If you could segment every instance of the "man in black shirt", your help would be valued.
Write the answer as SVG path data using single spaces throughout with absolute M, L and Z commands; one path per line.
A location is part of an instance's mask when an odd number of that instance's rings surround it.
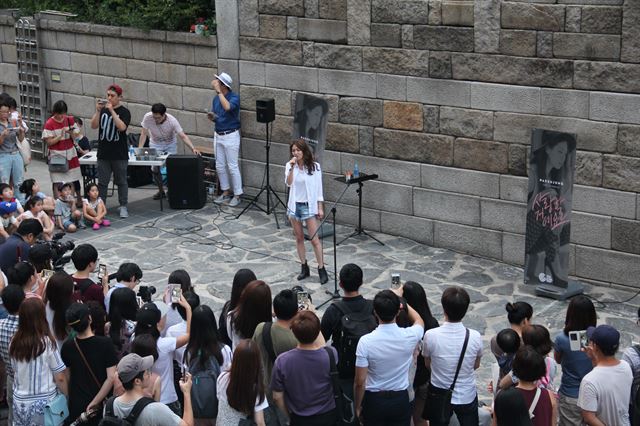
M 0 269 L 6 274 L 9 268 L 15 265 L 17 262 L 29 260 L 29 251 L 32 245 L 36 242 L 38 237 L 43 231 L 42 226 L 38 219 L 25 219 L 20 224 L 18 228 L 4 243 L 0 244 Z
M 97 100 L 96 111 L 91 120 L 91 128 L 99 129 L 97 161 L 98 173 L 98 185 L 100 198 L 106 203 L 107 190 L 109 182 L 113 173 L 115 183 L 118 187 L 119 212 L 121 218 L 128 218 L 128 212 L 127 208 L 128 196 L 127 171 L 129 149 L 126 131 L 131 119 L 130 111 L 121 104 L 122 90 L 120 86 L 113 84 L 108 87 L 106 92 L 107 100 Z

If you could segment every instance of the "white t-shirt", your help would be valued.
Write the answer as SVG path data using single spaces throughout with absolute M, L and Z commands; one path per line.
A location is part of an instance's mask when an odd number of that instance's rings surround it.
M 178 400 L 174 385 L 173 362 L 174 353 L 176 349 L 176 338 L 170 337 L 160 337 L 157 342 L 158 358 L 152 367 L 152 371 L 158 374 L 161 379 L 161 389 L 160 402 L 167 404 L 173 403 Z
M 239 421 L 248 417 L 229 406 L 226 393 L 229 382 L 229 373 L 226 371 L 219 375 L 216 388 L 218 401 L 218 414 L 216 420 L 216 424 L 221 426 L 232 425 L 237 425 Z M 257 397 L 254 412 L 259 412 L 265 409 L 269 406 L 266 396 L 261 403 Z
M 139 416 L 135 424 L 137 426 L 178 426 L 182 420 L 165 405 L 157 402 L 146 406 Z M 135 402 L 131 403 L 124 403 L 119 400 L 122 398 L 116 398 L 113 405 L 114 413 L 117 417 L 122 419 L 127 417 L 135 405 Z
M 629 426 L 630 422 L 628 414 L 630 393 L 633 380 L 631 368 L 626 361 L 620 361 L 618 365 L 609 367 L 597 366 L 581 380 L 577 405 L 583 410 L 597 413 L 596 417 L 606 425 Z
M 141 126 L 148 131 L 150 140 L 150 147 L 156 148 L 165 151 L 170 151 L 169 147 L 177 145 L 176 135 L 184 131 L 175 117 L 170 114 L 166 113 L 164 122 L 157 124 L 154 119 L 152 112 L 147 112 L 143 118 Z
M 54 322 L 53 324 L 55 312 L 52 310 L 49 303 L 47 303 L 45 307 L 45 311 L 47 322 L 48 322 L 50 331 L 56 341 L 57 348 L 58 352 L 61 350 L 64 340 L 60 340 L 56 335 L 54 329 Z
M 305 177 L 305 173 L 298 169 L 296 174 L 294 171 L 293 182 L 293 194 L 295 194 L 295 202 L 300 203 L 304 203 L 308 202 L 307 189 L 306 190 L 307 181 Z

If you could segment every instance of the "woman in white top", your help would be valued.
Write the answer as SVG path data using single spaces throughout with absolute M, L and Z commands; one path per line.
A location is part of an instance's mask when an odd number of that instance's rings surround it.
M 322 176 L 320 165 L 313 161 L 313 155 L 307 143 L 301 138 L 290 143 L 291 160 L 286 164 L 285 177 L 286 184 L 290 189 L 288 204 L 288 214 L 296 240 L 296 248 L 302 267 L 297 279 L 301 280 L 311 275 L 306 259 L 306 253 L 304 245 L 304 236 L 302 222 L 305 221 L 310 235 L 315 235 L 318 225 L 316 218 L 321 220 L 324 215 L 323 205 Z M 324 266 L 322 249 L 318 235 L 311 241 L 318 265 L 318 272 L 321 284 L 328 282 L 328 276 Z

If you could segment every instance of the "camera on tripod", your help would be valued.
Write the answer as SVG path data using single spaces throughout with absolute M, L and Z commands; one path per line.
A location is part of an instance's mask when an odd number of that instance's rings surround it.
M 58 233 L 53 236 L 51 241 L 38 240 L 36 244 L 41 244 L 46 246 L 50 249 L 51 255 L 51 264 L 54 271 L 62 271 L 65 265 L 71 261 L 71 255 L 66 253 L 73 250 L 75 247 L 74 241 L 61 241 L 65 234 L 66 233 Z
M 139 286 L 139 289 L 137 295 L 144 303 L 148 303 L 152 301 L 152 297 L 156 292 L 156 288 L 153 286 Z

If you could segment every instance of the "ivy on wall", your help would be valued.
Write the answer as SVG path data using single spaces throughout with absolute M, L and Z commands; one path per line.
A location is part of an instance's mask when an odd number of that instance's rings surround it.
M 148 30 L 189 31 L 191 27 L 200 18 L 209 22 L 209 32 L 215 32 L 215 12 L 215 0 L 209 0 L 6 0 L 2 8 L 15 8 L 20 9 L 22 15 L 30 15 L 41 10 L 54 10 L 78 14 L 74 20 L 99 24 L 135 27 Z

